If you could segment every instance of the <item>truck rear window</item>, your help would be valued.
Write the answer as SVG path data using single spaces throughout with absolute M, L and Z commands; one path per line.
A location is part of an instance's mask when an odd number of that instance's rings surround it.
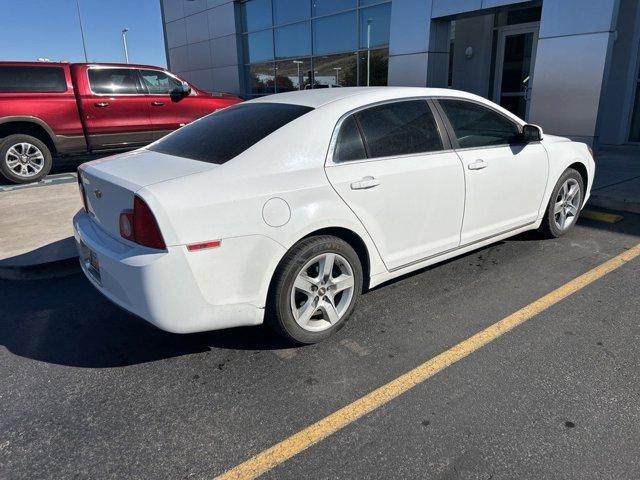
M 212 114 L 182 128 L 153 144 L 148 148 L 153 151 L 216 164 L 223 164 L 240 154 L 273 132 L 312 110 L 312 108 L 298 105 L 271 103 L 249 103 L 236 105 Z
M 14 66 L 5 66 L 0 68 L 0 93 L 59 93 L 66 92 L 67 88 L 66 81 L 63 69 L 58 67 Z

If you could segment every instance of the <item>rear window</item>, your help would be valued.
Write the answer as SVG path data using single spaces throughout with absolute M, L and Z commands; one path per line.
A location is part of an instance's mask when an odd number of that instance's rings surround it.
M 149 150 L 172 155 L 217 164 L 223 164 L 240 154 L 270 134 L 292 121 L 309 112 L 312 108 L 298 105 L 271 103 L 248 103 L 230 107 L 203 118 L 178 130 L 150 146 Z
M 7 66 L 5 67 L 0 67 L 0 93 L 64 93 L 67 89 L 65 76 L 63 68 L 53 67 L 17 67 Z

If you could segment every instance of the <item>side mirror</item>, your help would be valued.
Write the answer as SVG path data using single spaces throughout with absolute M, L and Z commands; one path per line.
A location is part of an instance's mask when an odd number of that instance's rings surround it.
M 191 93 L 191 89 L 190 85 L 186 82 L 182 82 L 181 86 L 171 91 L 171 97 L 174 98 L 181 98 L 187 96 Z
M 540 126 L 531 124 L 527 124 L 523 126 L 521 134 L 522 139 L 525 143 L 536 142 L 542 140 L 543 136 L 543 132 Z

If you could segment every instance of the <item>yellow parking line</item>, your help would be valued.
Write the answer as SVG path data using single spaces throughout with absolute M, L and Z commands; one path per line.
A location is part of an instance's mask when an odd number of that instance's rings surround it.
M 604 222 L 609 223 L 616 223 L 622 220 L 624 216 L 602 212 L 595 211 L 591 210 L 583 210 L 580 215 L 580 218 L 583 218 L 591 220 Z
M 640 244 L 630 249 L 596 267 L 474 335 L 431 359 L 304 429 L 254 456 L 217 477 L 218 480 L 243 479 L 254 479 L 362 417 L 368 413 L 382 406 L 482 347 L 542 312 L 640 255 Z

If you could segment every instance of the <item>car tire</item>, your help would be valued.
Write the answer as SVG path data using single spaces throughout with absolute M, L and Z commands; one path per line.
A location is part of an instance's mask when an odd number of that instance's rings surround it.
M 584 182 L 582 177 L 578 171 L 571 168 L 565 171 L 556 184 L 552 192 L 539 232 L 546 238 L 557 238 L 567 233 L 574 228 L 580 213 L 584 196 Z
M 333 236 L 323 235 L 303 239 L 290 249 L 278 266 L 270 288 L 266 314 L 266 323 L 278 333 L 295 344 L 312 344 L 323 340 L 343 327 L 354 309 L 362 290 L 363 279 L 362 266 L 357 253 L 346 241 Z
M 50 150 L 44 142 L 32 136 L 23 134 L 14 134 L 6 137 L 0 141 L 0 172 L 8 181 L 19 184 L 36 182 L 42 179 L 50 172 L 52 165 L 52 155 Z

